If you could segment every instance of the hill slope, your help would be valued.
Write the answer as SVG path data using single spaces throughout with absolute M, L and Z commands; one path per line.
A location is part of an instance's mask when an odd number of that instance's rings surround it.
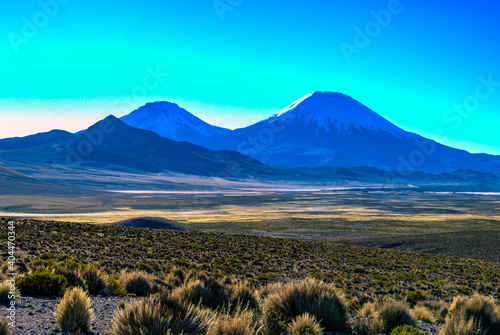
M 104 169 L 112 169 L 151 172 L 173 171 L 188 174 L 209 176 L 236 177 L 273 173 L 277 172 L 259 162 L 236 151 L 222 150 L 215 151 L 187 142 L 180 142 L 162 137 L 153 132 L 135 128 L 129 126 L 115 117 L 110 115 L 82 132 L 75 134 L 65 133 L 50 137 L 52 132 L 39 134 L 22 138 L 0 140 L 0 158 L 8 160 L 49 163 L 67 165 L 81 165 Z
M 0 167 L 0 195 L 50 195 L 54 196 L 63 195 L 77 195 L 87 193 L 86 191 L 76 188 L 49 182 L 36 179 L 3 167 Z

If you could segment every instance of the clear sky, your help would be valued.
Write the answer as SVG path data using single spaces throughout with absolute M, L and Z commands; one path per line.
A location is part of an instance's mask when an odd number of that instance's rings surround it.
M 488 0 L 465 1 L 395 0 L 370 1 L 332 0 L 285 1 L 281 0 L 143 0 L 110 2 L 91 0 L 2 1 L 0 11 L 0 137 L 20 136 L 56 128 L 77 131 L 110 114 L 120 117 L 149 101 L 166 100 L 175 102 L 209 123 L 230 128 L 243 127 L 272 115 L 307 93 L 318 90 L 341 92 L 351 96 L 404 129 L 474 152 L 500 153 L 500 2 Z

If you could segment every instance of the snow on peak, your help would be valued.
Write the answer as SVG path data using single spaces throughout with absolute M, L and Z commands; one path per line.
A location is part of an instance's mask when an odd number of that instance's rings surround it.
M 353 129 L 359 130 L 363 129 L 378 132 L 387 132 L 397 136 L 407 136 L 409 133 L 398 127 L 376 113 L 367 107 L 350 97 L 341 93 L 315 91 L 297 100 L 274 116 L 273 118 L 281 118 L 285 119 L 293 118 L 298 121 L 308 124 L 312 124 L 328 132 L 332 131 L 349 132 Z
M 120 118 L 122 121 L 130 126 L 155 132 L 161 136 L 180 141 L 192 141 L 193 134 L 201 135 L 205 137 L 224 134 L 228 132 L 229 130 L 211 125 L 200 119 L 181 107 L 174 103 L 164 101 L 150 102 L 127 115 Z

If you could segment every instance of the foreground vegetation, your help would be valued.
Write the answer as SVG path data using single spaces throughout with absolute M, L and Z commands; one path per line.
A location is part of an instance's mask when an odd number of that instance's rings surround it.
M 441 256 L 382 249 L 258 237 L 194 232 L 184 232 L 24 220 L 16 220 L 17 265 L 22 275 L 16 281 L 22 295 L 64 296 L 56 315 L 61 328 L 86 330 L 93 314 L 86 295 L 145 296 L 136 303 L 123 305 L 115 318 L 112 334 L 180 334 L 179 329 L 186 334 L 312 334 L 337 331 L 365 334 L 389 333 L 400 334 L 418 334 L 412 327 L 417 319 L 432 323 L 443 323 L 442 335 L 497 333 L 500 317 L 497 304 L 500 297 L 500 264 Z M 68 311 L 66 306 L 80 306 L 78 312 Z M 5 242 L 7 232 L 2 221 L 2 234 Z M 79 320 L 71 320 L 71 315 L 80 315 Z M 154 325 L 156 332 L 145 331 Z M 478 333 L 486 329 L 491 333 Z

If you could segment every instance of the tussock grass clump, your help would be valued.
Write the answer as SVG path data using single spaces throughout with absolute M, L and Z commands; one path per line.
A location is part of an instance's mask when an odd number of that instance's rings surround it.
M 238 313 L 234 316 L 228 314 L 224 314 L 220 316 L 214 321 L 210 325 L 207 335 L 252 335 L 257 334 L 256 326 L 251 311 L 245 310 Z
M 298 316 L 307 313 L 317 318 L 323 328 L 329 332 L 349 331 L 347 308 L 343 298 L 336 290 L 334 286 L 315 279 L 310 278 L 305 280 L 292 282 L 286 284 L 279 290 L 274 293 L 269 294 L 263 303 L 263 320 L 265 331 L 269 334 L 285 334 L 289 323 Z
M 282 289 L 283 284 L 275 282 L 276 283 L 270 283 L 258 289 L 256 293 L 256 296 L 259 301 L 263 301 L 267 296 L 278 291 Z
M 256 296 L 254 289 L 245 284 L 241 284 L 233 288 L 231 297 L 229 303 L 230 301 L 231 308 L 250 309 L 259 309 L 259 303 Z
M 170 270 L 169 271 L 165 279 L 165 281 L 169 287 L 173 288 L 181 286 L 185 282 L 186 278 L 186 276 L 183 269 L 177 267 Z
M 24 275 L 16 279 L 16 286 L 22 295 L 33 296 L 59 297 L 63 295 L 65 288 L 67 284 L 67 280 L 64 276 L 45 271 L 40 272 L 36 271 Z
M 98 270 L 96 266 L 85 266 L 81 271 L 81 275 L 87 287 L 89 294 L 94 296 L 101 295 L 106 295 L 106 290 L 107 286 L 106 283 L 107 281 L 106 274 Z
M 76 287 L 66 292 L 64 296 L 58 305 L 54 315 L 61 330 L 71 332 L 82 332 L 84 333 L 90 331 L 91 327 L 91 323 L 94 318 L 94 315 L 89 296 L 80 288 Z
M 127 295 L 127 292 L 124 286 L 119 280 L 119 276 L 117 275 L 109 275 L 107 279 L 107 284 L 106 282 L 107 287 L 106 290 L 109 296 L 116 296 L 123 297 Z
M 87 287 L 84 280 L 77 270 L 76 271 L 62 267 L 63 266 L 58 266 L 54 268 L 52 272 L 55 274 L 61 275 L 65 277 L 67 281 L 67 286 L 72 287 L 79 287 L 87 291 Z
M 294 335 L 323 335 L 323 329 L 317 319 L 313 316 L 305 312 L 304 314 L 295 318 L 289 326 L 289 334 Z
M 206 310 L 202 310 L 192 305 L 186 306 L 180 302 L 172 298 L 167 294 L 163 294 L 159 296 L 151 296 L 145 299 L 126 306 L 117 313 L 113 321 L 111 335 L 151 335 L 178 334 L 193 335 L 206 334 L 211 318 L 211 314 Z
M 10 288 L 11 286 L 9 282 L 5 281 L 3 281 L 0 285 L 0 302 L 8 302 L 10 301 L 9 296 Z
M 430 323 L 436 323 L 437 321 L 435 315 L 426 307 L 422 305 L 417 305 L 410 312 L 411 316 L 417 320 L 421 320 Z
M 366 302 L 363 306 L 359 311 L 355 319 L 354 327 L 357 334 L 362 335 L 368 335 L 372 334 L 376 332 L 374 324 L 376 304 L 375 302 Z
M 214 279 L 205 281 L 197 280 L 189 282 L 173 290 L 172 295 L 183 302 L 195 305 L 200 305 L 212 309 L 221 309 L 229 306 L 230 298 L 230 293 L 228 288 Z
M 380 302 L 376 305 L 376 309 L 374 321 L 374 328 L 378 330 L 379 332 L 388 333 L 397 326 L 406 325 L 416 326 L 415 319 L 410 315 L 409 308 L 405 303 L 391 299 L 387 299 Z
M 455 298 L 450 308 L 449 314 L 446 318 L 446 321 L 439 335 L 470 335 L 474 334 L 487 335 L 496 335 L 500 334 L 500 308 L 496 306 L 492 298 L 476 294 L 469 298 L 460 296 Z
M 126 272 L 122 273 L 121 278 L 121 282 L 128 293 L 132 293 L 138 296 L 146 296 L 153 293 L 153 286 L 150 274 L 140 271 L 134 271 L 132 272 Z

